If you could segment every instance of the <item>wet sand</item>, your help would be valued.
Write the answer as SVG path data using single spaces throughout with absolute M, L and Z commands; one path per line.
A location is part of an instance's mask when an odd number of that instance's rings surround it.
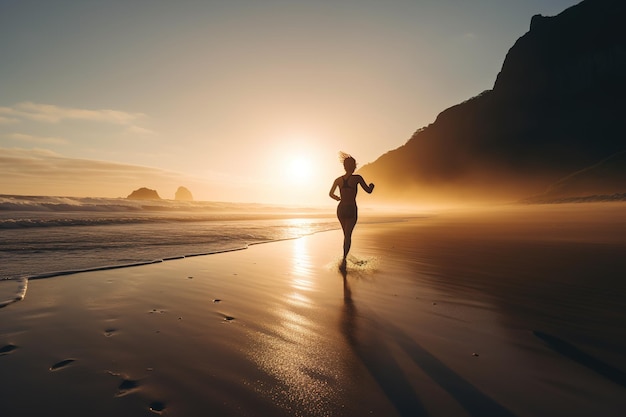
M 345 275 L 338 270 L 342 235 L 336 230 L 299 239 L 253 246 L 246 250 L 116 270 L 101 271 L 30 281 L 25 299 L 0 310 L 0 414 L 10 416 L 55 415 L 78 416 L 153 416 L 157 414 L 173 416 L 492 416 L 621 416 L 626 408 L 626 229 L 626 204 L 530 206 L 466 212 L 439 213 L 399 223 L 367 224 L 364 218 L 355 231 L 352 254 Z

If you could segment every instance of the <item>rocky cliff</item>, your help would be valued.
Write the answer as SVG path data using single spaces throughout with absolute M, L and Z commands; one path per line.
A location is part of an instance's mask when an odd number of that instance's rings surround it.
M 576 201 L 582 199 L 582 201 L 603 201 L 626 200 L 626 150 L 603 160 L 598 163 L 571 174 L 549 186 L 545 192 L 528 198 L 524 201 L 542 203 Z
M 586 0 L 553 17 L 534 16 L 531 21 L 530 30 L 518 40 L 509 51 L 492 89 L 440 113 L 434 123 L 417 131 L 404 146 L 389 152 L 360 170 L 367 180 L 375 182 L 379 193 L 384 197 L 404 198 L 411 193 L 484 197 L 518 198 L 543 191 L 550 184 L 593 165 L 626 149 L 626 25 L 626 3 L 622 0 Z M 626 190 L 626 183 L 616 187 Z

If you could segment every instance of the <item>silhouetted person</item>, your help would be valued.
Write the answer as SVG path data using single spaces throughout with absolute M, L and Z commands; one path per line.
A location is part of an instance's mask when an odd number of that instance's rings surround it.
M 354 158 L 348 154 L 340 152 L 340 160 L 342 161 L 346 174 L 337 178 L 330 189 L 329 196 L 335 200 L 339 201 L 337 209 L 337 216 L 342 228 L 344 235 L 342 268 L 346 268 L 346 259 L 351 246 L 351 237 L 358 218 L 358 211 L 356 201 L 356 197 L 359 185 L 368 193 L 372 193 L 375 185 L 371 182 L 368 186 L 362 176 L 353 174 L 356 169 L 356 162 Z M 336 188 L 339 188 L 340 196 L 335 195 Z

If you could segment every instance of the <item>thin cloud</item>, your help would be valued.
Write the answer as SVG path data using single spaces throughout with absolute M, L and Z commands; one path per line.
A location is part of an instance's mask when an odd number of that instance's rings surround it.
M 26 126 L 32 123 L 59 124 L 79 121 L 105 124 L 120 127 L 120 133 L 138 137 L 156 136 L 156 132 L 141 126 L 140 122 L 148 117 L 142 113 L 134 113 L 109 109 L 96 110 L 66 107 L 25 101 L 11 106 L 0 107 L 0 126 L 7 126 L 17 124 Z M 70 143 L 66 139 L 54 137 L 39 137 L 20 132 L 6 135 L 5 138 L 25 142 L 48 145 L 64 145 Z
M 0 116 L 0 125 L 6 125 L 19 123 L 19 120 L 15 118 Z
M 20 172 L 24 175 L 39 175 L 44 172 L 48 175 L 63 177 L 77 181 L 89 181 L 93 176 L 108 173 L 113 177 L 125 177 L 153 175 L 172 178 L 177 176 L 178 174 L 154 168 L 96 160 L 69 158 L 52 151 L 44 149 L 0 148 L 0 167 L 7 172 Z M 76 177 L 77 172 L 81 174 L 83 178 Z M 25 170 L 25 166 L 30 168 Z
M 144 113 L 132 113 L 116 110 L 106 109 L 94 110 L 64 107 L 54 105 L 29 102 L 23 102 L 17 104 L 10 108 L 6 107 L 0 108 L 0 114 L 8 115 L 14 118 L 19 118 L 51 123 L 57 123 L 67 120 L 77 120 L 99 122 L 121 125 L 133 125 L 136 121 L 145 117 Z
M 17 133 L 13 133 L 6 136 L 10 139 L 22 142 L 41 144 L 50 145 L 66 145 L 70 142 L 65 139 L 54 137 L 48 137 L 36 136 L 25 134 Z
M 140 186 L 161 189 L 175 189 L 179 184 L 189 184 L 189 178 L 179 173 L 156 168 L 94 160 L 69 158 L 45 149 L 0 148 L 0 170 L 3 174 L 0 178 L 0 189 L 2 193 L 15 194 L 59 195 L 124 196 Z
M 142 135 L 146 136 L 155 134 L 155 132 L 149 129 L 134 125 L 130 126 L 126 129 L 126 132 L 135 135 Z
M 463 34 L 456 37 L 457 41 L 459 41 L 465 43 L 471 43 L 475 42 L 478 38 L 478 35 L 472 32 L 467 32 Z

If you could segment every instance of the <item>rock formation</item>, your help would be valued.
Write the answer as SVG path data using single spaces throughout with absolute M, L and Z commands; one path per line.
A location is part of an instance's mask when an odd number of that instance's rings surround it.
M 138 189 L 133 191 L 130 195 L 127 196 L 128 199 L 141 200 L 159 200 L 161 199 L 156 190 L 149 189 L 144 187 Z
M 175 194 L 175 200 L 182 201 L 193 201 L 193 197 L 192 194 L 186 187 L 180 186 L 177 190 Z
M 444 193 L 461 196 L 465 193 L 473 196 L 517 198 L 539 193 L 559 180 L 593 165 L 626 149 L 626 33 L 623 23 L 626 19 L 626 2 L 622 0 L 586 0 L 553 17 L 533 16 L 529 31 L 519 39 L 509 51 L 492 89 L 440 113 L 434 123 L 417 131 L 406 144 L 383 155 L 360 170 L 367 180 L 376 183 L 380 197 L 405 198 L 403 191 L 411 190 L 425 196 Z M 626 191 L 626 183 L 616 187 Z
M 625 200 L 626 194 L 626 151 L 622 151 L 596 164 L 574 173 L 549 186 L 545 192 L 539 195 L 528 198 L 524 201 L 543 203 L 566 201 L 575 201 L 579 199 L 586 201 L 594 201 Z

